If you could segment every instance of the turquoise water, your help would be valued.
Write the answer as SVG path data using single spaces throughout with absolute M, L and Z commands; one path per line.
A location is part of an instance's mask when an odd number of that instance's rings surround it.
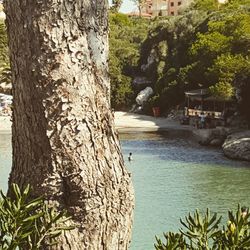
M 176 231 L 180 225 L 179 218 L 183 218 L 187 215 L 189 211 L 193 211 L 197 208 L 201 211 L 205 211 L 208 206 L 212 212 L 217 212 L 222 215 L 226 215 L 228 209 L 236 209 L 238 203 L 250 206 L 250 200 L 249 192 L 250 188 L 250 163 L 229 160 L 223 156 L 222 152 L 217 149 L 201 147 L 197 143 L 193 142 L 188 133 L 179 131 L 162 134 L 130 134 L 121 136 L 122 142 L 122 147 L 126 160 L 129 152 L 133 153 L 134 161 L 130 162 L 126 161 L 127 165 L 132 174 L 136 198 L 135 219 L 134 223 L 132 244 L 130 249 L 135 250 L 147 250 L 154 249 L 155 235 L 161 236 L 163 231 Z
M 121 135 L 121 143 L 127 167 L 132 174 L 136 197 L 136 205 L 131 250 L 149 250 L 154 249 L 155 235 L 162 235 L 162 231 L 177 230 L 180 224 L 178 218 L 183 218 L 189 211 L 193 211 L 197 208 L 203 212 L 208 207 L 220 214 L 226 215 L 227 209 L 235 209 L 239 203 L 250 206 L 249 186 L 250 180 L 250 163 L 245 162 L 233 161 L 225 158 L 220 150 L 206 147 L 201 147 L 195 142 L 192 139 L 188 132 L 182 131 L 173 131 L 161 134 L 149 133 L 133 133 Z M 11 150 L 10 135 L 0 135 L 0 188 L 6 190 L 8 174 L 10 169 L 11 161 Z M 128 162 L 127 157 L 130 151 L 133 153 L 133 162 Z
M 4 191 L 8 190 L 7 189 L 8 177 L 10 171 L 12 158 L 11 153 L 11 135 L 7 134 L 0 134 L 0 189 Z

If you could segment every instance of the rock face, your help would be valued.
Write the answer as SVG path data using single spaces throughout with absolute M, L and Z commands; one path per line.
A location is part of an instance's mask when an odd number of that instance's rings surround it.
M 225 141 L 222 147 L 225 155 L 230 158 L 234 159 L 245 160 L 250 161 L 250 131 L 248 130 L 249 131 L 240 132 L 233 134 L 229 135 Z
M 141 70 L 144 72 L 155 62 L 157 58 L 157 54 L 155 49 L 152 49 L 148 58 L 147 59 L 147 64 L 143 64 L 141 67 Z
M 149 99 L 149 97 L 153 95 L 153 89 L 150 87 L 148 87 L 146 88 L 140 92 L 136 98 L 136 100 L 137 104 L 141 106 L 142 105 Z

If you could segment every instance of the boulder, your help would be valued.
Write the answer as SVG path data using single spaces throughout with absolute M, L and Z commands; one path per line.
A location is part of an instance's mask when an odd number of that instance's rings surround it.
M 136 101 L 138 105 L 142 106 L 153 94 L 154 93 L 152 88 L 150 87 L 145 88 L 144 90 L 140 91 L 136 98 Z
M 214 138 L 216 139 L 212 139 L 209 144 L 211 146 L 217 147 L 222 146 L 222 145 L 224 141 L 222 138 L 216 138 L 218 139 Z
M 224 154 L 228 157 L 234 159 L 245 160 L 250 161 L 250 131 L 248 130 L 246 131 L 244 131 L 229 135 L 226 139 L 222 147 L 223 149 Z

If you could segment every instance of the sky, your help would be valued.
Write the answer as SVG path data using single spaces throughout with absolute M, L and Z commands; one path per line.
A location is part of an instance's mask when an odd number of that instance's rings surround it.
M 134 1 L 128 0 L 123 0 L 123 3 L 121 8 L 120 11 L 125 13 L 133 11 L 136 11 L 137 9 L 134 3 L 132 2 Z
M 120 10 L 120 12 L 126 13 L 134 11 L 138 10 L 137 9 L 132 0 L 123 0 L 123 2 L 122 6 Z M 113 2 L 111 1 L 113 0 L 109 0 L 109 3 Z

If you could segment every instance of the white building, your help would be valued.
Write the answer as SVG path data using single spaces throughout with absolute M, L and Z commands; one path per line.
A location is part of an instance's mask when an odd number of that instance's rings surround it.
M 143 9 L 143 13 L 152 15 L 153 17 L 158 16 L 178 15 L 181 8 L 187 7 L 191 2 L 193 0 L 147 0 Z

